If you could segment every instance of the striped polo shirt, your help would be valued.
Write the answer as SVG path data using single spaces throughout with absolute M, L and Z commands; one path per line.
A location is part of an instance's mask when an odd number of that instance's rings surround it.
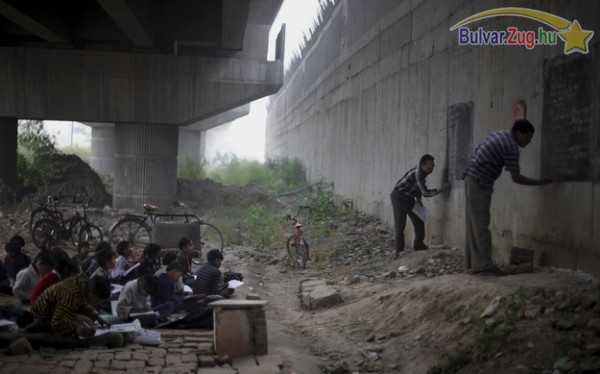
M 197 273 L 197 277 L 195 281 L 190 285 L 193 290 L 194 294 L 218 295 L 221 290 L 223 283 L 223 274 L 215 264 L 210 262 L 203 265 Z
M 503 166 L 507 171 L 514 172 L 520 172 L 519 161 L 519 147 L 511 131 L 507 130 L 490 133 L 476 149 L 470 160 L 464 175 L 468 175 L 478 180 L 479 184 L 484 187 L 492 188 L 495 180 L 500 176 Z
M 407 171 L 401 179 L 395 184 L 395 189 L 407 196 L 420 200 L 422 196 L 431 197 L 436 195 L 442 192 L 437 189 L 428 189 L 425 181 L 427 174 L 423 173 L 418 166 Z
M 31 311 L 35 318 L 43 320 L 51 329 L 55 333 L 64 337 L 77 338 L 77 332 L 75 324 L 73 323 L 75 314 L 82 314 L 94 318 L 96 314 L 92 306 L 87 303 L 86 296 L 87 279 L 82 275 L 77 275 L 55 284 L 46 290 L 40 295 L 32 306 Z

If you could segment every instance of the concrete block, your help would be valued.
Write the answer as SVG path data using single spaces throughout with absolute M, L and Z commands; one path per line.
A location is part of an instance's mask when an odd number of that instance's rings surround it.
M 324 280 L 318 279 L 320 280 L 312 279 L 309 279 L 305 280 L 301 280 L 299 284 L 299 293 L 308 292 L 316 287 L 320 285 L 326 285 L 326 281 Z
M 235 370 L 227 368 L 201 368 L 203 369 L 198 369 L 197 374 L 236 374 L 239 373 Z
M 169 366 L 174 365 L 178 365 L 182 363 L 181 356 L 179 355 L 173 354 L 175 355 L 167 355 L 166 358 L 166 365 Z
M 226 304 L 227 309 L 215 308 L 214 314 L 215 332 L 215 350 L 218 355 L 228 355 L 233 358 L 236 357 L 243 357 L 255 354 L 264 354 L 268 353 L 268 346 L 265 311 L 261 308 L 267 301 L 229 300 L 232 301 L 246 301 L 246 303 L 238 304 L 244 309 L 232 309 L 236 304 Z M 247 307 L 254 302 L 254 308 Z
M 279 368 L 275 366 L 257 366 L 253 367 L 243 367 L 238 369 L 238 374 L 278 374 L 281 372 Z
M 251 326 L 246 313 L 242 310 L 218 309 L 215 312 L 214 322 L 215 324 L 215 350 L 218 355 L 227 354 L 231 357 L 243 357 L 253 354 L 253 339 L 251 335 Z
M 237 358 L 233 360 L 233 365 L 231 365 L 235 368 L 248 367 L 254 367 L 258 365 L 258 363 L 255 357 L 254 356 L 250 356 L 248 357 L 243 357 Z
M 128 362 L 126 361 L 113 360 L 111 363 L 110 368 L 113 369 L 122 370 L 127 369 L 127 366 Z
M 198 358 L 196 354 L 190 353 L 188 354 L 182 355 L 181 358 L 182 363 L 196 363 L 198 362 Z
M 256 361 L 262 366 L 273 365 L 277 366 L 281 369 L 283 369 L 283 361 L 280 355 L 260 355 L 255 357 Z
M 94 368 L 104 369 L 108 369 L 110 367 L 111 361 L 112 360 L 99 360 L 94 362 Z
M 303 298 L 303 305 L 310 309 L 314 309 L 327 308 L 338 304 L 342 301 L 341 297 L 336 289 L 330 286 L 322 285 L 312 290 L 307 296 Z
M 165 359 L 162 357 L 151 357 L 148 361 L 148 366 L 159 366 L 161 367 L 165 365 Z
M 205 355 L 199 355 L 198 357 L 198 361 L 197 363 L 199 367 L 214 367 L 215 365 L 215 361 L 213 356 Z
M 213 342 L 207 343 L 209 342 L 206 342 L 202 343 L 198 343 L 197 348 L 198 352 L 201 354 L 214 354 L 214 346 Z

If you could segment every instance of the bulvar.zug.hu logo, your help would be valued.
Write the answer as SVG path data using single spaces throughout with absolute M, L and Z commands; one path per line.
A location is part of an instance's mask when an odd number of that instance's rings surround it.
M 523 46 L 529 50 L 539 45 L 556 45 L 560 39 L 565 43 L 564 48 L 564 53 L 569 54 L 577 52 L 584 54 L 589 52 L 588 45 L 594 34 L 593 30 L 583 30 L 577 20 L 569 21 L 561 17 L 545 12 L 531 9 L 510 7 L 512 8 L 497 8 L 481 12 L 466 18 L 451 27 L 450 31 L 458 29 L 458 41 L 459 45 L 479 46 L 484 45 L 510 45 Z M 555 30 L 546 30 L 540 26 L 537 30 L 520 30 L 516 27 L 508 27 L 504 30 L 498 31 L 487 31 L 480 27 L 476 30 L 472 30 L 464 26 L 475 21 L 498 16 L 512 16 L 528 18 L 538 21 L 553 28 Z

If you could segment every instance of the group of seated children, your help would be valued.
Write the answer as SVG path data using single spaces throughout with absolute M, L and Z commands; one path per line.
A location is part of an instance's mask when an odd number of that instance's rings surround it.
M 175 312 L 186 312 L 182 326 L 212 326 L 212 314 L 206 306 L 208 302 L 230 295 L 233 290 L 229 290 L 220 269 L 224 257 L 218 249 L 207 252 L 207 261 L 196 274 L 192 274 L 192 257 L 195 251 L 192 240 L 185 237 L 178 242 L 181 252 L 177 255 L 165 255 L 161 262 L 161 247 L 154 243 L 147 244 L 137 262 L 129 263 L 133 253 L 131 242 L 123 241 L 117 244 L 115 253 L 109 243 L 103 241 L 96 246 L 94 257 L 89 256 L 89 243 L 84 242 L 77 244 L 77 253 L 71 258 L 49 238 L 33 262 L 21 251 L 25 244 L 22 237 L 16 235 L 5 246 L 6 257 L 0 265 L 0 292 L 12 294 L 25 304 L 30 304 L 30 313 L 24 310 L 23 315 L 30 315 L 29 319 L 21 318 L 20 327 L 26 332 L 44 332 L 68 338 L 93 336 L 91 323 L 83 323 L 76 316 L 82 315 L 103 324 L 127 322 L 138 318 L 143 327 L 152 327 L 169 320 L 169 315 Z M 113 288 L 112 284 L 122 285 L 116 304 L 116 316 L 112 315 L 110 300 Z M 194 291 L 191 296 L 183 297 L 184 281 Z

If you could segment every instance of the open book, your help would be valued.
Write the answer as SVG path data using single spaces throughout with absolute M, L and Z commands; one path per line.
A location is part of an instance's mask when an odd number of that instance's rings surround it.
M 129 317 L 132 318 L 133 318 L 145 315 L 158 315 L 158 312 L 157 312 L 150 310 L 151 311 L 139 312 L 134 312 L 129 314 Z

